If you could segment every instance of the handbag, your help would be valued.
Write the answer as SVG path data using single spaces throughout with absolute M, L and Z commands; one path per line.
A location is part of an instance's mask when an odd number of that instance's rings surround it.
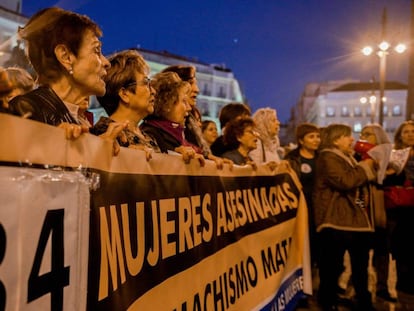
M 414 188 L 411 183 L 406 183 L 402 186 L 390 186 L 384 187 L 384 204 L 387 209 L 399 207 L 414 207 Z

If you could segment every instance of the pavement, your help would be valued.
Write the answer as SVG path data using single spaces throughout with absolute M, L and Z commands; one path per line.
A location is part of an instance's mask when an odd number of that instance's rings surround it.
M 368 269 L 369 275 L 369 289 L 372 294 L 372 299 L 374 307 L 377 311 L 414 311 L 414 295 L 402 292 L 396 290 L 396 270 L 395 261 L 390 257 L 389 277 L 388 284 L 388 290 L 392 295 L 397 297 L 397 302 L 395 303 L 389 302 L 375 295 L 376 283 L 376 274 L 372 266 L 372 255 L 371 253 L 370 264 Z M 344 272 L 341 276 L 338 285 L 343 288 L 347 288 L 344 294 L 340 295 L 343 303 L 339 303 L 338 310 L 341 311 L 352 311 L 352 298 L 355 292 L 352 286 L 346 286 L 348 285 L 351 273 L 349 257 L 346 255 L 344 259 L 344 265 L 346 268 Z M 316 300 L 319 282 L 317 270 L 314 268 L 312 272 L 312 278 L 313 296 L 309 296 L 307 300 L 309 306 L 305 307 L 301 306 L 294 309 L 297 311 L 303 311 L 307 310 L 316 311 L 321 311 L 322 309 L 318 304 Z

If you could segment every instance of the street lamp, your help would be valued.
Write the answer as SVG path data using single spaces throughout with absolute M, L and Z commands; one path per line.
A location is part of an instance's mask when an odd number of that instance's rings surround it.
M 374 119 L 375 117 L 375 109 L 376 99 L 377 99 L 374 93 L 374 91 L 371 92 L 373 93 L 369 96 L 362 96 L 360 99 L 360 103 L 364 105 L 365 104 L 369 102 L 370 106 L 370 121 L 372 125 L 375 121 Z
M 386 18 L 386 10 L 384 9 L 382 20 L 382 40 L 375 51 L 380 60 L 379 65 L 379 86 L 380 90 L 379 101 L 379 124 L 383 126 L 383 112 L 385 99 L 384 96 L 385 89 L 386 63 L 387 56 L 391 50 L 391 44 L 385 40 Z M 394 51 L 400 54 L 405 52 L 407 48 L 405 44 L 399 43 L 394 47 Z M 362 53 L 366 56 L 370 55 L 374 52 L 374 48 L 370 46 L 367 46 L 362 49 Z

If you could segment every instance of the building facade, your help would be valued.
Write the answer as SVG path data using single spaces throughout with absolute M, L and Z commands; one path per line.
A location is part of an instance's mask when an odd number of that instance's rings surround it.
M 29 19 L 21 14 L 21 10 L 22 0 L 2 0 L 0 7 L 0 65 L 3 65 L 11 58 L 13 49 L 18 46 L 17 33 L 18 27 L 25 25 L 28 20 Z
M 379 117 L 379 95 L 378 84 L 368 83 L 355 83 L 345 84 L 326 93 L 318 96 L 307 114 L 307 120 L 320 126 L 323 127 L 333 123 L 342 123 L 351 126 L 356 138 L 364 126 L 371 123 L 378 123 Z M 396 129 L 405 119 L 406 109 L 407 85 L 397 82 L 387 82 L 385 89 L 385 100 L 383 110 L 383 127 L 391 138 L 392 138 Z

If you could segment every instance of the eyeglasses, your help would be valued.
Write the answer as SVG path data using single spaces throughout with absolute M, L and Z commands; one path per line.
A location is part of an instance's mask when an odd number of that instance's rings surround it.
M 125 85 L 124 88 L 127 88 L 131 86 L 138 85 L 140 85 L 147 86 L 149 90 L 150 89 L 152 80 L 148 77 L 146 77 L 141 81 L 137 82 L 137 81 L 132 82 Z

